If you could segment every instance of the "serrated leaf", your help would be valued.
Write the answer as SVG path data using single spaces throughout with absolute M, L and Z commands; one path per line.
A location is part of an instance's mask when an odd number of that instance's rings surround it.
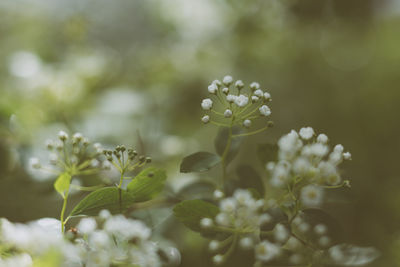
M 121 190 L 116 187 L 107 187 L 96 190 L 85 197 L 73 210 L 70 215 L 71 216 L 85 215 L 94 216 L 98 214 L 102 209 L 106 209 L 113 213 L 121 213 L 127 210 L 134 203 L 147 201 L 151 199 L 163 190 L 166 177 L 165 171 L 152 167 L 144 170 L 137 175 L 128 185 L 127 190 Z
M 192 230 L 198 232 L 202 232 L 206 231 L 200 226 L 200 220 L 203 218 L 214 218 L 219 212 L 219 208 L 215 205 L 205 201 L 197 199 L 193 200 L 186 200 L 181 202 L 174 207 L 173 211 L 176 218 L 186 226 Z
M 180 172 L 184 173 L 195 172 L 202 172 L 206 171 L 210 169 L 219 163 L 221 160 L 219 156 L 209 152 L 197 152 L 195 153 L 190 155 L 184 158 L 180 166 Z
M 54 188 L 64 199 L 66 191 L 68 191 L 71 181 L 71 175 L 67 173 L 62 173 L 56 180 L 54 184 Z
M 262 179 L 258 174 L 254 168 L 248 165 L 240 165 L 236 170 L 237 174 L 239 178 L 239 187 L 247 189 L 255 189 L 259 194 L 259 195 L 263 196 L 265 191 L 264 186 Z
M 360 247 L 348 244 L 342 244 L 331 247 L 327 252 L 328 256 L 325 261 L 328 264 L 336 266 L 363 266 L 372 262 L 377 259 L 380 255 L 379 251 L 372 247 Z
M 218 155 L 222 156 L 224 152 L 227 145 L 229 133 L 229 128 L 227 127 L 221 127 L 214 141 L 214 145 L 217 153 Z M 226 160 L 229 162 L 233 160 L 238 153 L 240 148 L 240 146 L 243 140 L 243 137 L 236 137 L 232 139 L 229 152 L 228 152 Z M 232 130 L 232 134 L 238 134 L 243 133 L 243 129 L 240 127 L 233 127 Z
M 153 198 L 158 194 L 164 189 L 164 185 L 166 178 L 166 174 L 164 170 L 155 168 L 156 167 L 151 167 L 146 169 L 141 172 L 129 183 L 127 187 L 127 191 L 135 200 L 135 202 L 141 202 L 149 200 Z
M 276 161 L 278 157 L 278 147 L 276 144 L 272 144 L 266 143 L 267 144 L 262 144 L 258 145 L 257 150 L 257 155 L 262 164 L 266 164 L 268 162 L 272 161 Z

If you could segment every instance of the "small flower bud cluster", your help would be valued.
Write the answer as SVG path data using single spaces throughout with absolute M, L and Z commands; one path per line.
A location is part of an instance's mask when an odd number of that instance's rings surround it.
M 84 137 L 81 133 L 74 133 L 71 138 L 65 131 L 59 131 L 57 140 L 46 140 L 46 148 L 50 151 L 49 162 L 57 172 L 69 172 L 74 175 L 83 174 L 92 174 L 98 171 L 103 167 L 105 167 L 102 156 L 103 149 L 101 143 L 91 143 L 88 138 Z M 36 169 L 40 169 L 43 167 L 38 158 L 31 158 L 30 161 L 31 166 Z
M 124 172 L 131 171 L 137 167 L 141 167 L 146 164 L 151 163 L 152 159 L 143 155 L 138 155 L 137 151 L 133 149 L 129 148 L 128 149 L 123 145 L 117 145 L 114 150 L 103 150 L 103 154 L 110 163 L 117 167 L 119 171 Z
M 245 128 L 250 128 L 252 125 L 252 121 L 261 117 L 269 117 L 271 114 L 271 110 L 267 104 L 272 100 L 270 94 L 261 90 L 260 85 L 256 82 L 251 83 L 247 91 L 244 88 L 244 83 L 240 80 L 234 81 L 231 76 L 228 75 L 223 78 L 222 82 L 218 80 L 214 80 L 208 87 L 208 91 L 211 95 L 211 97 L 202 100 L 201 105 L 202 109 L 210 113 L 203 116 L 201 120 L 205 123 L 213 122 L 218 125 L 223 124 L 226 119 L 230 121 L 228 125 L 239 125 Z M 211 120 L 211 113 L 215 118 L 215 120 Z
M 269 162 L 266 167 L 270 174 L 271 178 L 271 184 L 277 187 L 281 187 L 294 182 L 302 185 L 299 192 L 302 203 L 306 206 L 317 206 L 321 204 L 323 200 L 323 188 L 330 186 L 344 186 L 346 183 L 342 181 L 338 167 L 344 160 L 350 160 L 352 155 L 348 152 L 344 152 L 343 145 L 337 145 L 331 150 L 328 144 L 328 138 L 324 133 L 317 136 L 311 127 L 306 127 L 297 132 L 293 130 L 288 134 L 282 137 L 278 142 L 279 149 L 277 162 Z

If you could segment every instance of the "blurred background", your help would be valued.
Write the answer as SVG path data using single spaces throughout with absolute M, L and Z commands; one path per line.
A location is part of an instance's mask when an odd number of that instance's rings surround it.
M 353 154 L 353 160 L 345 166 L 343 176 L 352 180 L 352 187 L 326 203 L 326 209 L 337 218 L 345 230 L 345 241 L 359 245 L 377 247 L 382 253 L 381 259 L 370 266 L 400 266 L 400 179 L 399 175 L 400 129 L 400 0 L 254 0 L 250 1 L 230 0 L 109 1 L 103 0 L 1 0 L 0 5 L 0 217 L 23 222 L 43 217 L 58 217 L 61 200 L 52 188 L 53 176 L 35 172 L 27 166 L 30 156 L 37 156 L 45 161 L 47 154 L 44 143 L 47 138 L 55 138 L 58 131 L 81 132 L 92 140 L 111 146 L 123 143 L 139 148 L 154 158 L 154 163 L 167 169 L 171 187 L 177 188 L 199 176 L 178 174 L 181 157 L 201 149 L 212 151 L 214 146 L 208 137 L 217 133 L 216 127 L 202 125 L 200 102 L 206 96 L 208 83 L 228 74 L 247 83 L 257 81 L 273 95 L 272 116 L 276 127 L 247 141 L 237 161 L 245 160 L 256 163 L 255 144 L 274 141 L 292 129 L 309 126 L 328 135 L 333 144 L 340 143 Z M 166 237 L 173 239 L 184 255 L 182 266 L 209 266 L 206 244 L 200 236 L 174 224 L 169 209 L 155 212 L 157 220 L 167 222 L 160 231 L 168 230 L 168 223 L 176 226 Z

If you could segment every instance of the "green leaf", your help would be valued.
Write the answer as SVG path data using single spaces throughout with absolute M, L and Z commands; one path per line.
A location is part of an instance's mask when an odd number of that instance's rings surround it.
M 266 143 L 267 144 L 262 144 L 258 145 L 257 149 L 257 153 L 258 157 L 262 164 L 266 164 L 268 162 L 272 161 L 276 161 L 278 157 L 278 147 L 276 144 L 272 144 Z
M 375 249 L 376 248 L 370 247 L 360 247 L 348 244 L 342 244 L 331 247 L 327 253 L 328 254 L 325 258 L 325 263 L 330 265 L 337 266 L 363 266 L 370 263 L 374 261 L 380 257 L 380 252 Z
M 70 215 L 71 216 L 85 215 L 96 216 L 102 209 L 106 209 L 113 213 L 121 213 L 127 210 L 134 203 L 147 201 L 151 199 L 163 190 L 166 177 L 165 171 L 152 167 L 144 170 L 137 175 L 128 185 L 127 190 L 120 190 L 116 187 L 107 187 L 96 190 L 85 197 L 73 210 Z
M 258 174 L 254 168 L 248 165 L 242 165 L 238 167 L 236 171 L 239 178 L 239 187 L 247 189 L 254 189 L 260 194 L 258 195 L 264 196 L 265 188 L 264 190 L 264 185 L 262 179 L 259 174 Z
M 131 205 L 135 202 L 135 198 L 126 191 L 124 190 L 120 190 L 116 187 L 107 187 L 96 190 L 88 195 L 75 206 L 69 216 L 76 216 L 80 215 L 95 216 L 102 210 L 105 209 L 109 210 L 112 214 L 123 212 Z M 119 201 L 121 197 L 121 202 Z
M 213 197 L 213 193 L 216 189 L 216 185 L 214 184 L 209 181 L 199 180 L 201 181 L 196 181 L 185 186 L 181 189 L 179 191 L 177 195 L 177 198 L 182 199 L 193 199 L 197 198 L 204 199 L 212 199 Z
M 200 223 L 201 218 L 214 218 L 219 212 L 219 208 L 215 205 L 205 201 L 197 199 L 194 200 L 186 200 L 181 202 L 174 207 L 173 211 L 176 218 L 186 226 L 192 230 L 198 232 L 205 232 L 205 229 L 201 228 Z
M 216 165 L 221 161 L 220 157 L 212 153 L 208 152 L 198 152 L 188 156 L 183 159 L 181 164 L 180 167 L 180 172 L 184 173 L 193 172 L 202 172 L 206 171 L 210 169 Z
M 135 199 L 135 202 L 141 202 L 149 200 L 153 198 L 163 190 L 166 179 L 166 174 L 164 170 L 158 169 L 154 167 L 150 167 L 142 171 L 128 184 L 127 189 L 128 193 Z
M 228 140 L 229 132 L 229 128 L 227 127 L 221 127 L 214 141 L 214 145 L 217 153 L 218 155 L 222 156 L 225 150 Z M 227 162 L 229 162 L 233 160 L 238 153 L 242 142 L 244 140 L 243 137 L 234 137 L 236 138 L 232 138 L 230 149 L 227 155 Z M 243 129 L 240 127 L 233 127 L 232 130 L 232 134 L 239 134 L 243 133 Z
M 64 199 L 66 191 L 68 191 L 71 181 L 71 175 L 67 173 L 62 173 L 57 179 L 54 184 L 54 188 Z

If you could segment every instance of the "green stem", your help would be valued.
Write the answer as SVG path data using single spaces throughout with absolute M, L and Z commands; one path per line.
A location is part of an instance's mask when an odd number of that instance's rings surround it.
M 66 221 L 64 221 L 64 216 L 66 209 L 68 197 L 69 192 L 69 188 L 68 188 L 63 199 L 63 204 L 60 217 L 61 225 L 61 230 L 63 234 L 65 231 L 65 227 Z
M 233 117 L 232 120 L 228 130 L 228 137 L 227 144 L 224 151 L 221 159 L 222 171 L 222 189 L 224 189 L 224 187 L 227 177 L 226 178 L 227 174 L 226 170 L 227 168 L 227 156 L 229 152 L 231 146 L 232 140 L 232 126 L 234 119 Z
M 247 136 L 256 134 L 268 129 L 269 127 L 267 126 L 265 127 L 264 127 L 255 131 L 249 132 L 246 133 L 233 135 L 232 137 L 236 138 L 237 137 Z

